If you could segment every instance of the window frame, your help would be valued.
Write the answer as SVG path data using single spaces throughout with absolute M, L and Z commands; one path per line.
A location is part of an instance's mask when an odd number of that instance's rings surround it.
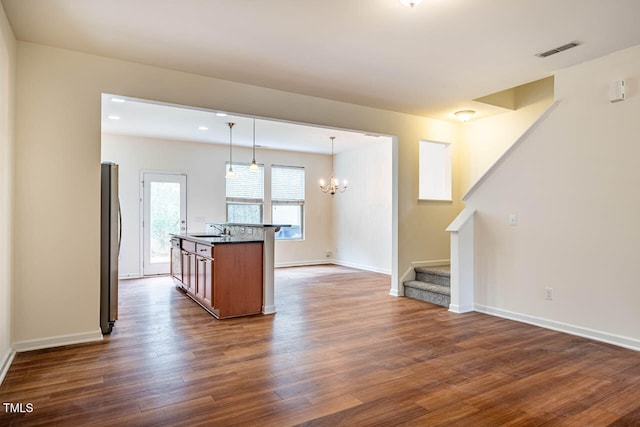
M 262 177 L 262 198 L 234 197 L 229 197 L 228 192 L 227 194 L 228 188 L 225 180 L 225 212 L 226 222 L 233 223 L 237 221 L 230 221 L 229 216 L 229 210 L 230 206 L 259 206 L 260 215 L 259 220 L 255 224 L 260 224 L 264 222 L 264 182 L 265 178 L 264 169 L 265 169 L 263 164 L 258 164 Z M 234 162 L 233 165 L 236 170 L 239 168 L 246 168 L 247 173 L 254 173 L 247 170 L 251 164 L 239 162 Z M 225 161 L 225 173 L 229 167 L 229 162 Z M 237 179 L 240 177 L 236 176 L 235 178 L 225 178 L 228 179 Z M 249 222 L 243 222 L 241 223 L 253 224 Z
M 271 215 L 273 221 L 274 213 L 274 208 L 281 206 L 298 206 L 300 219 L 300 237 L 294 237 L 296 238 L 277 236 L 284 230 L 294 228 L 292 227 L 286 227 L 275 233 L 275 239 L 281 241 L 301 241 L 305 240 L 306 229 L 305 224 L 305 213 L 306 191 L 306 170 L 304 166 L 280 165 L 271 164 L 271 180 L 270 184 L 271 188 Z M 274 199 L 273 194 L 274 176 L 273 169 L 293 169 L 302 171 L 302 188 L 301 186 L 302 199 Z M 297 227 L 297 224 L 291 224 Z
M 419 177 L 418 200 L 445 201 L 452 201 L 452 144 L 444 142 L 424 140 L 419 140 Z

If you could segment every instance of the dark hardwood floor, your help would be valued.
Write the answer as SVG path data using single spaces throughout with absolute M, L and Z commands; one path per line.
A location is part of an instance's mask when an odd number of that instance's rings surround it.
M 33 413 L 9 415 L 0 407 L 0 425 L 127 426 L 155 426 L 178 425 L 345 426 L 450 425 L 473 426 L 524 425 L 531 426 L 572 425 L 579 426 L 640 425 L 640 353 L 536 327 L 476 313 L 458 315 L 426 302 L 388 296 L 390 277 L 336 266 L 317 266 L 276 270 L 276 315 L 216 320 L 177 290 L 168 277 L 120 282 L 120 317 L 111 336 L 101 342 L 17 354 L 0 391 L 0 402 L 33 404 Z

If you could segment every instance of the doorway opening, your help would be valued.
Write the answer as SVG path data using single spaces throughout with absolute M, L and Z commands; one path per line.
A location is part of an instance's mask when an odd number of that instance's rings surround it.
M 187 221 L 186 192 L 187 176 L 183 174 L 167 173 L 150 173 L 142 172 L 142 210 L 141 223 L 143 250 L 142 276 L 169 274 L 171 254 L 170 234 L 186 233 L 187 227 Z

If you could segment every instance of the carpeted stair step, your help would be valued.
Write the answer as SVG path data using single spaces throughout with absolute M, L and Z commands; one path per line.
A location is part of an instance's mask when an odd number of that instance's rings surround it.
M 449 307 L 450 301 L 450 266 L 439 266 L 437 267 L 415 267 L 416 280 L 404 282 L 404 293 L 406 297 L 417 299 L 439 305 L 445 307 Z
M 415 280 L 404 282 L 404 293 L 406 297 L 417 299 L 439 305 L 445 307 L 449 307 L 450 301 L 450 287 L 442 285 Z
M 416 281 L 420 281 L 445 286 L 450 286 L 450 270 L 449 266 L 445 266 L 441 267 L 417 267 L 414 269 L 416 273 Z

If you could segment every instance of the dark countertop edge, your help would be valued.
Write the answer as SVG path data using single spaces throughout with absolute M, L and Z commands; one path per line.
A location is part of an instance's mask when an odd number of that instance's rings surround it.
M 206 238 L 198 237 L 194 237 L 188 234 L 170 234 L 171 237 L 175 237 L 186 240 L 192 241 L 198 243 L 209 245 L 220 244 L 227 244 L 250 243 L 257 243 L 255 242 L 263 243 L 262 239 L 228 236 L 230 237 L 204 237 Z
M 224 226 L 241 226 L 245 227 L 266 228 L 290 227 L 292 225 L 288 224 L 257 224 L 237 223 L 208 223 L 210 224 L 214 224 Z

